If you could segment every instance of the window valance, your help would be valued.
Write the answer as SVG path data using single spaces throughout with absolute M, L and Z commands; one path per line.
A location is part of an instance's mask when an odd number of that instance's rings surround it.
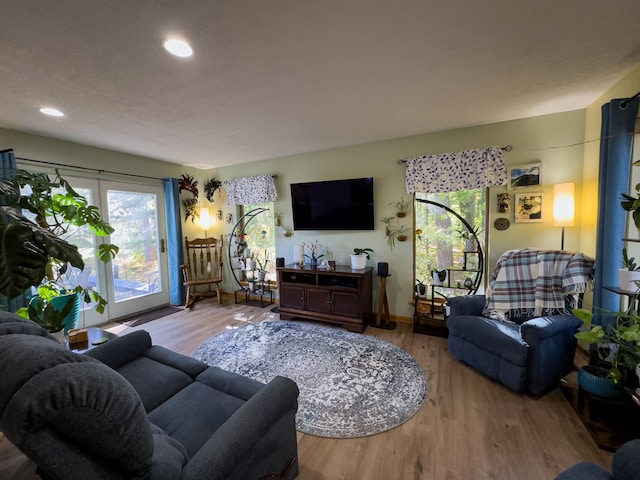
M 416 192 L 429 193 L 447 192 L 472 189 L 483 187 L 505 185 L 507 177 L 501 147 L 487 147 L 478 149 L 442 154 L 429 155 L 411 158 L 406 161 L 406 185 L 407 193 L 411 194 Z
M 264 176 L 247 177 L 230 180 L 226 182 L 227 205 L 242 205 L 275 202 L 277 198 L 277 194 L 274 179 L 272 175 L 262 175 Z

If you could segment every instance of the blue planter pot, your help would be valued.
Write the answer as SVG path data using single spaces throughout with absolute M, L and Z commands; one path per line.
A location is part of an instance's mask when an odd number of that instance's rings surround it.
M 63 320 L 64 330 L 65 336 L 70 329 L 78 328 L 81 311 L 81 299 L 80 294 L 76 293 L 71 294 L 63 295 L 53 298 L 50 303 L 54 306 L 55 309 L 60 311 L 64 309 L 69 302 L 75 302 L 71 310 Z M 38 304 L 43 301 L 38 296 L 34 296 L 30 301 L 30 303 Z
M 607 369 L 597 366 L 589 365 L 583 367 L 578 370 L 578 383 L 582 389 L 594 395 L 605 398 L 615 398 L 624 393 L 624 388 L 621 383 L 615 384 L 609 377 L 609 372 Z

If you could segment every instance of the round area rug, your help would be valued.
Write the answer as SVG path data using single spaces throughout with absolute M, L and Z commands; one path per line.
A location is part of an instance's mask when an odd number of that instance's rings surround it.
M 287 321 L 267 321 L 260 323 L 243 326 L 208 339 L 192 353 L 192 357 L 211 365 L 266 383 L 279 374 L 296 381 L 300 391 L 296 427 L 301 432 L 318 436 L 336 438 L 352 438 L 376 434 L 393 428 L 405 422 L 419 410 L 427 395 L 427 383 L 424 372 L 414 358 L 401 349 L 385 341 L 369 336 L 303 322 Z

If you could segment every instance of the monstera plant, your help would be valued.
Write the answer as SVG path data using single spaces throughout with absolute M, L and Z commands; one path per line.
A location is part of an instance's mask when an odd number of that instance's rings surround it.
M 29 287 L 38 287 L 42 299 L 29 309 L 29 317 L 51 331 L 59 330 L 60 325 L 46 311 L 52 298 L 64 292 L 80 294 L 85 303 L 96 302 L 96 309 L 100 314 L 105 310 L 106 301 L 97 291 L 88 289 L 80 285 L 60 285 L 60 281 L 67 271 L 70 265 L 82 271 L 84 263 L 78 248 L 64 238 L 71 227 L 89 228 L 96 236 L 109 236 L 114 229 L 101 218 L 98 208 L 89 204 L 86 198 L 76 192 L 57 170 L 52 179 L 48 174 L 17 170 L 12 181 L 0 179 L 0 293 L 10 298 L 20 295 Z M 98 248 L 98 259 L 107 262 L 117 254 L 118 246 L 102 243 Z

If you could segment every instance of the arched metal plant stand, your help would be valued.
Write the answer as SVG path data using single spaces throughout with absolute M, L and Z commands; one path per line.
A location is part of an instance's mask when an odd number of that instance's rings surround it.
M 469 289 L 469 294 L 476 294 L 481 284 L 484 271 L 484 256 L 480 241 L 472 226 L 459 214 L 447 206 L 440 203 L 425 199 L 420 199 L 416 198 L 415 201 L 433 205 L 446 211 L 456 217 L 473 236 L 478 247 L 478 268 L 479 272 L 476 276 L 471 287 Z
M 245 231 L 247 225 L 255 218 L 259 215 L 269 210 L 269 208 L 263 207 L 258 207 L 242 215 L 235 224 L 230 235 L 228 243 L 228 254 L 230 270 L 238 286 L 242 289 L 242 284 L 236 272 L 238 270 L 232 262 L 233 257 L 242 258 L 232 254 L 232 247 L 237 248 L 238 243 L 232 243 L 234 239 Z

